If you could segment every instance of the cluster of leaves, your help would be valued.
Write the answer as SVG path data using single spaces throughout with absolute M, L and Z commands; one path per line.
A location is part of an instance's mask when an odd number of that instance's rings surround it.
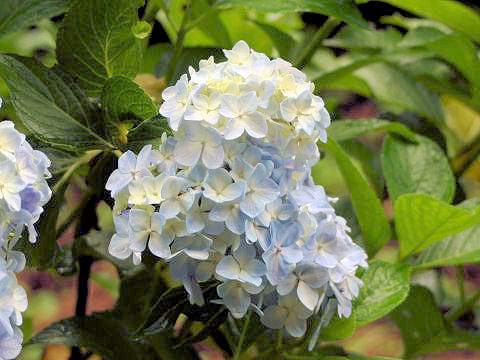
M 225 353 L 238 355 L 254 344 L 263 358 L 281 351 L 285 359 L 365 359 L 334 347 L 319 347 L 307 354 L 306 342 L 277 342 L 273 333 L 264 329 L 255 313 L 245 321 L 233 321 L 221 305 L 209 304 L 201 308 L 189 305 L 184 289 L 166 281 L 164 265 L 151 256 L 139 268 L 110 257 L 106 249 L 111 232 L 99 226 L 94 210 L 100 200 L 110 202 L 102 189 L 120 151 L 139 149 L 145 143 L 157 144 L 168 126 L 158 114 L 159 93 L 200 59 L 212 55 L 221 60 L 221 51 L 243 38 L 257 51 L 282 57 L 303 68 L 334 112 L 351 93 L 370 98 L 380 106 L 382 116 L 374 119 L 341 119 L 333 122 L 328 143 L 321 148 L 335 161 L 348 189 L 350 202 L 340 201 L 338 211 L 350 221 L 355 239 L 365 248 L 371 260 L 369 268 L 360 275 L 365 284 L 355 302 L 353 315 L 347 319 L 334 318 L 321 332 L 320 340 L 331 341 L 349 337 L 355 329 L 390 314 L 403 333 L 406 359 L 437 350 L 480 348 L 480 336 L 457 328 L 453 321 L 472 309 L 480 293 L 462 302 L 445 316 L 440 311 L 430 290 L 411 283 L 411 274 L 436 267 L 480 262 L 480 205 L 461 189 L 480 152 L 480 60 L 477 53 L 480 40 L 480 15 L 457 1 L 382 0 L 420 17 L 393 16 L 382 18 L 385 28 L 379 31 L 365 21 L 353 0 L 214 0 L 113 0 L 13 0 L 0 13 L 0 36 L 11 36 L 45 18 L 63 15 L 56 38 L 56 61 L 42 61 L 16 55 L 0 54 L 0 76 L 8 86 L 10 114 L 52 160 L 54 195 L 39 223 L 40 241 L 35 245 L 21 243 L 31 265 L 41 269 L 55 269 L 59 275 L 70 275 L 96 259 L 107 259 L 117 267 L 121 281 L 118 302 L 114 310 L 86 317 L 81 313 L 52 325 L 31 339 L 30 343 L 52 343 L 85 348 L 107 359 L 197 358 L 191 344 L 210 337 Z M 83 186 L 83 198 L 69 214 L 58 221 L 69 182 Z M 302 22 L 298 12 L 312 12 L 330 16 L 315 33 Z M 398 240 L 398 259 L 388 263 L 376 255 L 391 239 Z M 365 133 L 387 132 L 380 152 L 364 144 Z M 172 42 L 147 46 L 152 26 L 163 28 Z M 58 247 L 57 238 L 77 220 L 73 245 Z M 206 299 L 216 298 L 214 282 L 203 285 Z M 322 161 L 313 176 L 322 183 Z M 395 217 L 384 214 L 390 199 Z M 184 322 L 179 334 L 174 333 L 174 326 Z M 136 15 L 142 7 L 143 20 Z

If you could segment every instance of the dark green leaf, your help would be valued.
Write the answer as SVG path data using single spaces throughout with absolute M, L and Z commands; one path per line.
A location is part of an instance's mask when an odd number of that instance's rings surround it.
M 329 138 L 328 142 L 325 146 L 334 157 L 342 173 L 350 192 L 355 210 L 365 242 L 366 250 L 369 256 L 372 257 L 390 240 L 390 226 L 384 212 L 380 201 L 375 194 L 373 190 L 352 162 L 335 140 Z
M 106 141 L 97 134 L 99 124 L 96 118 L 95 109 L 89 104 L 87 99 L 83 93 L 70 78 L 58 70 L 48 69 L 40 63 L 32 59 L 0 54 L 0 76 L 4 79 L 8 86 L 12 97 L 11 101 L 19 118 L 22 122 L 34 136 L 46 143 L 58 146 L 67 150 L 84 150 L 95 145 L 102 144 L 106 145 Z
M 295 46 L 295 40 L 288 34 L 282 31 L 276 27 L 272 25 L 263 23 L 256 21 L 255 23 L 266 33 L 267 33 L 272 40 L 281 57 L 285 59 L 289 59 L 289 54 L 290 56 L 292 50 Z
M 103 85 L 107 79 L 116 75 L 123 75 L 133 79 L 139 69 L 142 58 L 142 48 L 140 40 L 135 34 L 133 30 L 138 21 L 137 9 L 144 4 L 144 0 L 84 0 L 77 1 L 65 18 L 58 34 L 57 57 L 59 64 L 77 78 L 79 82 L 89 95 L 99 96 Z
M 360 291 L 359 296 L 354 300 L 353 305 L 357 326 L 364 325 L 380 318 L 388 314 L 405 300 L 409 292 L 410 270 L 408 265 L 402 264 L 392 264 L 379 261 L 369 263 L 369 267 L 360 277 L 364 284 Z
M 2 8 L 0 12 L 0 37 L 14 31 L 29 27 L 36 24 L 40 20 L 58 15 L 68 10 L 75 0 L 9 0 L 2 2 Z
M 165 132 L 168 135 L 173 135 L 172 131 L 170 128 L 166 119 L 159 115 L 158 115 L 140 123 L 129 131 L 127 135 L 128 141 L 128 148 L 136 152 L 140 151 L 142 147 L 148 144 L 152 144 L 154 146 L 158 146 L 162 144 L 162 136 Z
M 179 79 L 181 75 L 188 72 L 188 67 L 192 66 L 196 69 L 198 69 L 198 64 L 201 59 L 207 59 L 211 56 L 214 56 L 216 62 L 223 61 L 225 60 L 224 54 L 220 49 L 214 48 L 184 48 L 180 57 L 176 65 L 172 78 L 172 82 L 175 83 Z M 163 60 L 154 68 L 154 74 L 158 77 L 164 76 L 165 74 L 167 64 Z M 165 52 L 164 59 L 168 60 L 169 57 L 167 56 L 168 52 Z
M 475 263 L 480 262 L 480 223 L 469 229 L 446 238 L 426 248 L 417 259 L 414 267 L 423 268 L 461 264 Z M 480 205 L 480 200 L 476 199 L 471 199 L 460 204 L 459 207 L 466 208 L 471 208 Z
M 408 193 L 420 193 L 429 195 L 449 203 L 452 201 L 455 191 L 455 180 L 447 158 L 442 150 L 436 143 L 429 139 L 420 135 L 416 135 L 416 144 L 405 142 L 398 138 L 393 136 L 389 136 L 385 139 L 382 152 L 382 162 L 383 170 L 389 193 L 394 202 L 400 195 Z
M 219 311 L 221 305 L 210 303 L 207 301 L 217 297 L 216 290 L 216 282 L 211 281 L 200 284 L 204 295 L 206 304 L 202 306 L 193 305 L 189 304 L 188 295 L 183 286 L 169 289 L 162 294 L 158 298 L 149 311 L 149 315 L 139 331 L 144 336 L 156 334 L 164 330 L 172 328 L 178 317 L 181 313 L 185 314 L 188 318 L 194 321 L 199 321 L 206 322 L 215 314 Z
M 102 107 L 107 129 L 112 136 L 125 136 L 128 128 L 140 123 L 157 115 L 158 111 L 157 107 L 149 96 L 134 82 L 128 78 L 123 76 L 116 76 L 107 80 L 104 87 L 102 97 Z
M 371 119 L 362 119 L 342 120 L 334 121 L 328 129 L 329 136 L 338 142 L 348 140 L 364 134 L 375 131 L 387 131 L 401 135 L 411 141 L 416 142 L 415 134 L 407 127 L 401 123 L 397 123 L 381 119 L 373 118 Z
M 187 344 L 191 344 L 199 342 L 207 338 L 211 335 L 213 331 L 217 330 L 227 319 L 228 314 L 228 310 L 221 308 L 218 312 L 212 315 L 205 324 L 201 331 L 194 335 L 190 336 L 183 340 L 177 345 L 174 347 L 180 347 Z
M 69 346 L 78 346 L 83 347 L 100 355 L 106 360 L 116 360 L 120 359 L 139 360 L 153 360 L 157 358 L 154 351 L 149 345 L 142 343 L 136 343 L 132 341 L 131 335 L 125 327 L 121 320 L 115 318 L 114 314 L 106 312 L 107 313 L 98 313 L 88 317 L 75 317 L 61 320 L 48 327 L 32 338 L 28 344 L 55 344 Z
M 453 328 L 447 326 L 442 315 L 436 305 L 433 296 L 429 290 L 421 286 L 416 285 L 411 287 L 410 293 L 406 301 L 392 312 L 392 317 L 401 331 L 404 340 L 405 348 L 405 357 L 409 358 L 427 353 L 448 350 L 459 350 L 478 349 L 480 342 L 480 336 Z
M 453 206 L 427 195 L 421 194 L 406 194 L 398 197 L 395 204 L 395 228 L 399 243 L 400 257 L 404 259 L 421 251 L 427 247 L 442 239 L 463 231 L 479 223 L 480 219 L 478 208 L 474 211 L 470 211 L 459 207 Z
M 260 1 L 254 0 L 220 0 L 215 3 L 216 6 L 229 5 L 239 5 L 263 12 L 313 12 L 336 17 L 348 23 L 364 27 L 368 27 L 368 25 L 362 17 L 352 0 L 324 0 L 320 1 L 312 0 L 284 0 L 280 1 L 274 0 L 264 0 Z

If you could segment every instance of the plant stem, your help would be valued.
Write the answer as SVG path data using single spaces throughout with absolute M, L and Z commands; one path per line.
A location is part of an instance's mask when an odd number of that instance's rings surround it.
M 466 300 L 464 304 L 458 308 L 457 309 L 453 309 L 449 312 L 446 315 L 446 319 L 449 321 L 453 321 L 457 319 L 472 309 L 480 298 L 480 289 L 476 291 L 476 292 L 473 296 Z
M 166 84 L 169 84 L 173 76 L 178 65 L 178 62 L 180 58 L 182 53 L 185 36 L 187 32 L 186 25 L 190 16 L 191 10 L 191 4 L 189 0 L 186 5 L 185 14 L 182 21 L 180 28 L 178 32 L 177 39 L 175 45 L 174 53 L 172 59 L 169 64 L 165 77 Z
M 87 189 L 83 195 L 82 199 L 79 201 L 77 205 L 64 221 L 58 228 L 56 234 L 57 238 L 61 236 L 69 227 L 83 211 L 86 205 L 92 196 L 94 192 L 91 188 L 87 188 Z
M 248 311 L 243 325 L 242 330 L 234 355 L 233 360 L 238 360 L 242 351 L 242 349 L 246 334 L 248 329 L 252 311 Z
M 327 21 L 318 29 L 309 43 L 303 50 L 299 55 L 297 59 L 294 64 L 295 67 L 300 67 L 306 64 L 310 59 L 314 51 L 331 33 L 334 29 L 341 21 L 332 17 L 329 17 Z
M 276 347 L 276 351 L 279 352 L 280 348 L 281 350 L 282 344 L 282 329 L 279 329 L 277 332 Z
M 79 260 L 79 274 L 78 278 L 77 299 L 75 314 L 77 316 L 85 316 L 86 312 L 86 308 L 88 297 L 88 280 L 90 275 L 91 267 L 93 262 L 93 258 L 89 256 L 80 256 L 78 262 Z M 84 358 L 81 351 L 79 347 L 72 347 L 71 355 L 69 360 L 81 360 Z
M 466 300 L 465 291 L 465 290 L 464 267 L 462 265 L 458 265 L 456 268 L 456 272 L 460 298 L 462 306 L 465 305 Z
M 61 177 L 56 183 L 52 190 L 53 193 L 55 193 L 65 185 L 65 183 L 69 181 L 73 173 L 80 167 L 84 164 L 88 162 L 104 150 L 92 150 L 88 151 L 68 168 Z

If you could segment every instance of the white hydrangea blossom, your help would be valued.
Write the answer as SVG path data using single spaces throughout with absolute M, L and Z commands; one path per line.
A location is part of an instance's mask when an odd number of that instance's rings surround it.
M 0 126 L 0 359 L 14 359 L 20 354 L 23 337 L 19 327 L 22 323 L 22 312 L 26 310 L 28 304 L 26 292 L 18 283 L 14 273 L 22 271 L 26 262 L 24 254 L 13 249 L 24 229 L 28 229 L 29 239 L 32 243 L 36 241 L 37 235 L 34 226 L 43 210 L 43 206 L 48 202 L 51 196 L 51 191 L 46 181 L 50 174 L 48 170 L 50 163 L 49 159 L 41 152 L 33 149 L 22 134 L 15 129 L 12 121 L 1 121 Z
M 176 136 L 162 138 L 162 144 L 157 150 L 147 145 L 136 158 L 130 150 L 120 157 L 118 170 L 113 172 L 107 184 L 115 200 L 114 217 L 117 233 L 113 237 L 109 248 L 112 255 L 123 259 L 132 255 L 135 263 L 141 260 L 141 255 L 147 246 L 151 253 L 169 262 L 172 277 L 183 282 L 191 302 L 201 305 L 204 300 L 198 283 L 214 277 L 221 282 L 217 289 L 219 298 L 216 302 L 225 304 L 234 317 L 242 318 L 251 307 L 261 314 L 263 323 L 270 328 L 284 328 L 291 336 L 302 336 L 306 328 L 306 319 L 324 308 L 330 298 L 336 297 L 339 316 L 351 316 L 351 300 L 357 296 L 361 282 L 354 274 L 359 266 L 366 267 L 366 254 L 348 235 L 349 230 L 344 219 L 336 215 L 329 198 L 322 187 L 313 183 L 311 168 L 319 159 L 316 141 L 326 141 L 330 118 L 321 98 L 313 94 L 314 86 L 303 73 L 284 60 L 271 60 L 266 56 L 252 50 L 241 40 L 230 50 L 224 50 L 227 61 L 216 64 L 213 57 L 200 61 L 198 71 L 192 68 L 173 86 L 164 91 L 160 113 L 167 118 Z

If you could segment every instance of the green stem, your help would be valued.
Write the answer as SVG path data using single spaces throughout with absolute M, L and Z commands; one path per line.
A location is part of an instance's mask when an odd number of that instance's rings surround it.
M 474 295 L 465 301 L 465 303 L 458 308 L 452 310 L 446 314 L 446 319 L 449 321 L 453 321 L 457 319 L 472 309 L 480 298 L 480 289 L 476 291 Z
M 73 173 L 80 167 L 84 164 L 87 163 L 93 158 L 102 152 L 104 150 L 90 150 L 92 151 L 88 151 L 80 158 L 69 167 L 62 176 L 56 183 L 53 188 L 52 191 L 54 194 L 65 185 L 66 182 L 68 182 Z
M 177 39 L 175 44 L 174 53 L 172 59 L 169 64 L 165 77 L 166 83 L 169 84 L 177 68 L 179 60 L 181 56 L 183 49 L 184 42 L 186 33 L 187 33 L 186 25 L 189 19 L 191 11 L 191 5 L 189 0 L 186 5 L 185 14 L 183 18 L 182 23 L 178 32 Z
M 276 349 L 278 353 L 282 346 L 282 329 L 280 329 L 278 330 L 277 331 L 276 348 Z
M 245 321 L 243 325 L 242 330 L 234 355 L 233 360 L 238 360 L 242 352 L 243 345 L 245 338 L 249 325 L 252 312 L 253 311 L 248 311 L 247 315 L 246 316 Z
M 457 282 L 458 282 L 459 292 L 461 303 L 463 305 L 464 305 L 466 301 L 465 290 L 464 268 L 462 265 L 458 265 L 456 268 Z
M 314 51 L 331 33 L 334 29 L 340 22 L 340 20 L 330 17 L 316 32 L 311 40 L 308 44 L 302 51 L 297 59 L 294 64 L 295 67 L 299 67 L 306 64 L 310 59 Z
M 83 195 L 82 199 L 80 201 L 70 214 L 68 216 L 65 220 L 58 228 L 56 234 L 56 238 L 60 237 L 69 227 L 80 215 L 83 211 L 88 202 L 94 193 L 94 191 L 90 188 L 88 188 Z

